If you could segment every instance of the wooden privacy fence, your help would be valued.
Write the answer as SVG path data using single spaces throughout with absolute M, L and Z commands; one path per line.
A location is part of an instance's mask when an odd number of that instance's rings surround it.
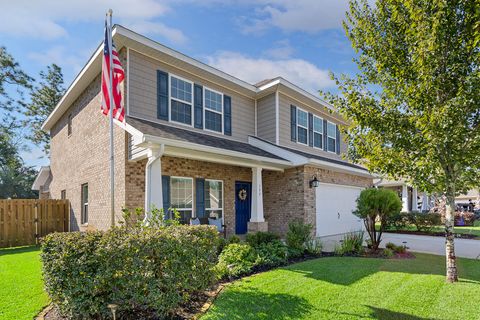
M 34 199 L 12 199 L 0 200 L 0 247 L 8 247 L 37 244 L 39 238 L 53 232 L 67 232 L 69 229 L 69 214 L 70 208 L 68 200 Z

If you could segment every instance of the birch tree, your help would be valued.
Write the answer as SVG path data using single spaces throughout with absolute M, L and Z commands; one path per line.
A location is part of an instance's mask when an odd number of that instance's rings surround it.
M 445 225 L 446 243 L 446 280 L 451 283 L 458 280 L 454 243 L 454 224 L 455 196 L 478 184 L 480 168 L 480 49 L 480 0 L 378 0 L 373 4 L 366 0 L 350 0 L 350 6 L 344 22 L 344 29 L 357 55 L 355 61 L 360 71 L 356 76 L 332 75 L 339 89 L 339 95 L 324 94 L 325 98 L 337 106 L 344 115 L 352 121 L 346 130 L 351 153 L 358 162 L 367 166 L 371 171 L 393 179 L 404 178 L 413 185 L 428 192 L 444 194 L 447 202 Z

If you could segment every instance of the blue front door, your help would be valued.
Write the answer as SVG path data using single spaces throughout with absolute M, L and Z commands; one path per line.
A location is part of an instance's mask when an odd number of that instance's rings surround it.
M 251 215 L 251 182 L 238 182 L 238 180 L 235 184 L 235 216 L 236 226 L 235 230 L 236 234 L 243 234 L 247 233 L 247 224 L 250 219 Z

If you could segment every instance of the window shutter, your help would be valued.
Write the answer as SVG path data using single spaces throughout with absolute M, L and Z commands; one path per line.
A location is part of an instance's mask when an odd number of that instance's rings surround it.
M 158 70 L 157 71 L 157 118 L 159 119 L 169 121 L 168 93 L 168 73 Z
M 328 144 L 327 127 L 327 120 L 324 119 L 323 122 L 323 138 L 324 142 L 323 144 L 323 148 L 326 152 L 328 149 Z
M 339 154 L 340 154 L 340 145 L 341 141 L 340 132 L 338 125 L 336 125 L 336 153 Z
M 196 181 L 196 217 L 200 218 L 204 218 L 205 216 L 205 180 L 201 178 L 197 178 Z
M 168 176 L 162 176 L 162 188 L 163 206 L 165 218 L 170 218 L 169 210 L 170 206 L 170 177 Z
M 310 113 L 308 115 L 308 130 L 309 146 L 312 147 L 313 147 L 313 115 L 314 114 Z
M 296 116 L 296 106 L 292 105 L 291 106 L 291 140 L 295 142 L 297 141 L 297 132 L 296 125 L 297 121 Z
M 227 135 L 231 136 L 232 134 L 231 121 L 231 97 L 229 96 L 224 95 L 224 134 Z
M 199 85 L 195 84 L 194 87 L 194 127 L 196 128 L 203 129 L 203 87 Z

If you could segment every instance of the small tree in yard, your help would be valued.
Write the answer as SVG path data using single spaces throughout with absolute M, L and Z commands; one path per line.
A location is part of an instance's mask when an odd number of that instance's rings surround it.
M 357 201 L 357 208 L 353 213 L 357 216 L 363 219 L 367 232 L 370 238 L 372 248 L 373 252 L 377 250 L 380 244 L 382 235 L 386 227 L 388 217 L 399 214 L 402 206 L 401 202 L 398 196 L 393 190 L 370 188 L 362 191 Z M 381 227 L 377 233 L 376 226 L 377 217 Z
M 453 282 L 458 280 L 454 243 L 453 225 L 454 201 L 456 194 L 465 192 L 477 183 L 480 176 L 480 6 L 479 0 L 377 0 L 374 6 L 369 5 L 369 0 L 351 0 L 344 27 L 348 37 L 359 56 L 355 61 L 361 72 L 354 78 L 346 76 L 334 77 L 341 95 L 324 95 L 351 121 L 347 130 L 351 155 L 368 167 L 371 171 L 393 179 L 404 178 L 415 186 L 430 193 L 444 194 L 446 198 L 446 217 L 445 221 L 447 281 Z

